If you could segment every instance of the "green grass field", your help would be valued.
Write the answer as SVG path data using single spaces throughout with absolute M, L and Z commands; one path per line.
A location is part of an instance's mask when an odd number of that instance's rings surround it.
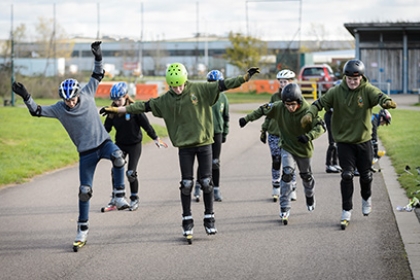
M 65 167 L 77 163 L 78 155 L 76 149 L 61 124 L 55 119 L 42 118 L 42 120 L 30 116 L 26 107 L 21 100 L 17 98 L 15 107 L 0 107 L 0 187 L 5 185 L 22 183 L 35 176 L 52 170 Z M 408 197 L 412 197 L 412 193 L 420 188 L 419 182 L 420 178 L 415 168 L 420 166 L 420 149 L 418 149 L 418 143 L 420 132 L 420 111 L 398 110 L 392 110 L 392 125 L 378 129 L 378 134 L 397 173 L 402 175 L 398 178 L 402 186 L 406 191 Z M 262 104 L 268 102 L 270 94 L 261 94 L 229 93 L 228 97 L 230 104 L 241 103 L 257 103 Z M 154 126 L 158 134 L 163 137 L 167 135 L 166 127 Z M 98 107 L 109 105 L 111 100 L 105 99 L 97 99 Z M 37 101 L 43 105 L 53 104 L 58 100 L 45 99 Z M 410 166 L 413 176 L 403 171 L 406 166 Z M 145 133 L 144 142 L 152 141 Z M 112 140 L 115 135 L 111 132 Z M 379 107 L 374 110 L 378 112 Z M 420 199 L 420 194 L 416 195 Z

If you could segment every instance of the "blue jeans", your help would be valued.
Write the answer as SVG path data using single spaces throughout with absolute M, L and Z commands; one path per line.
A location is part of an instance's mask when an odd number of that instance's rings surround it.
M 120 149 L 111 141 L 106 141 L 97 148 L 90 152 L 86 153 L 81 153 L 79 156 L 79 178 L 81 186 L 89 186 L 93 188 L 93 182 L 94 174 L 96 167 L 101 158 L 111 160 L 111 154 L 115 151 Z M 121 190 L 125 188 L 124 183 L 124 166 L 119 168 L 113 167 L 112 170 L 112 176 L 113 188 Z M 89 201 L 83 201 L 79 200 L 79 216 L 78 221 L 81 222 L 88 221 L 89 217 L 89 208 L 90 204 Z

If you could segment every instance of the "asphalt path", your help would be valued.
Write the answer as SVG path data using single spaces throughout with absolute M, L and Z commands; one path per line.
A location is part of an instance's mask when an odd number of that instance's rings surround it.
M 87 245 L 75 254 L 71 248 L 76 234 L 78 179 L 78 167 L 74 166 L 39 176 L 27 183 L 0 189 L 0 279 L 335 279 L 413 279 L 412 274 L 383 177 L 383 173 L 375 173 L 373 184 L 373 211 L 367 218 L 362 215 L 359 183 L 355 179 L 354 209 L 351 223 L 345 231 L 340 229 L 341 199 L 339 184 L 340 174 L 325 174 L 326 133 L 315 141 L 315 151 L 312 163 L 315 180 L 316 210 L 311 213 L 307 211 L 301 181 L 298 177 L 298 200 L 293 202 L 288 226 L 281 225 L 279 217 L 279 205 L 271 200 L 270 158 L 269 148 L 258 140 L 262 119 L 239 129 L 238 120 L 248 108 L 254 109 L 256 105 L 231 105 L 231 122 L 230 133 L 222 149 L 221 164 L 221 187 L 223 202 L 215 202 L 215 216 L 218 235 L 207 236 L 202 223 L 204 208 L 203 203 L 192 201 L 192 210 L 195 223 L 193 244 L 189 246 L 182 236 L 179 191 L 180 175 L 176 148 L 158 149 L 152 144 L 144 145 L 138 169 L 140 181 L 140 207 L 136 212 L 124 211 L 101 213 L 99 209 L 109 201 L 111 192 L 110 161 L 103 160 L 98 166 L 94 182 L 94 194 L 91 200 L 90 229 Z M 152 123 L 163 123 L 148 114 Z

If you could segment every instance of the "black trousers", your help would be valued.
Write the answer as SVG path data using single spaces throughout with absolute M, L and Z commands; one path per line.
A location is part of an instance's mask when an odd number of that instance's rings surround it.
M 197 158 L 200 177 L 201 178 L 197 178 L 202 186 L 201 180 L 205 178 L 210 178 L 211 187 L 213 186 L 212 177 L 212 149 L 211 145 L 206 145 L 204 146 L 195 147 L 189 148 L 180 148 L 178 153 L 179 155 L 179 161 L 181 172 L 181 180 L 190 180 L 194 182 L 194 164 L 195 158 Z M 185 195 L 182 191 L 180 192 L 181 200 L 183 211 L 183 216 L 191 216 L 191 195 L 192 187 L 189 195 Z M 205 214 L 213 214 L 213 191 L 212 191 L 208 193 L 203 192 L 203 197 L 205 209 Z
M 360 174 L 359 180 L 361 189 L 361 197 L 366 200 L 371 196 L 371 188 L 372 178 L 371 165 L 373 157 L 373 149 L 370 140 L 359 144 L 337 143 L 338 149 L 338 153 L 340 164 L 343 170 L 341 174 L 342 178 L 340 183 L 341 187 L 342 201 L 342 209 L 348 211 L 353 209 L 353 205 L 352 198 L 354 190 L 353 178 L 356 167 Z

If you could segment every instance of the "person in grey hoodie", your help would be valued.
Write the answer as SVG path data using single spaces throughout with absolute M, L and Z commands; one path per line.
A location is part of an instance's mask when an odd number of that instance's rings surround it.
M 14 82 L 11 89 L 17 94 L 22 97 L 32 116 L 55 118 L 59 120 L 67 132 L 72 141 L 76 147 L 79 154 L 79 178 L 80 182 L 79 191 L 79 215 L 77 223 L 77 234 L 73 246 L 74 252 L 86 244 L 89 227 L 89 201 L 93 193 L 93 180 L 96 167 L 101 158 L 111 160 L 113 167 L 112 173 L 113 189 L 116 204 L 119 210 L 129 208 L 129 205 L 125 198 L 124 173 L 124 168 L 125 162 L 122 151 L 112 142 L 110 136 L 104 127 L 98 113 L 94 97 L 98 86 L 104 75 L 103 65 L 102 60 L 101 41 L 96 41 L 91 44 L 92 53 L 95 57 L 94 69 L 91 77 L 88 83 L 82 88 L 77 80 L 73 79 L 66 79 L 60 85 L 59 90 L 59 96 L 63 99 L 55 104 L 48 106 L 43 106 L 36 103 L 28 92 L 24 85 L 18 82 Z

